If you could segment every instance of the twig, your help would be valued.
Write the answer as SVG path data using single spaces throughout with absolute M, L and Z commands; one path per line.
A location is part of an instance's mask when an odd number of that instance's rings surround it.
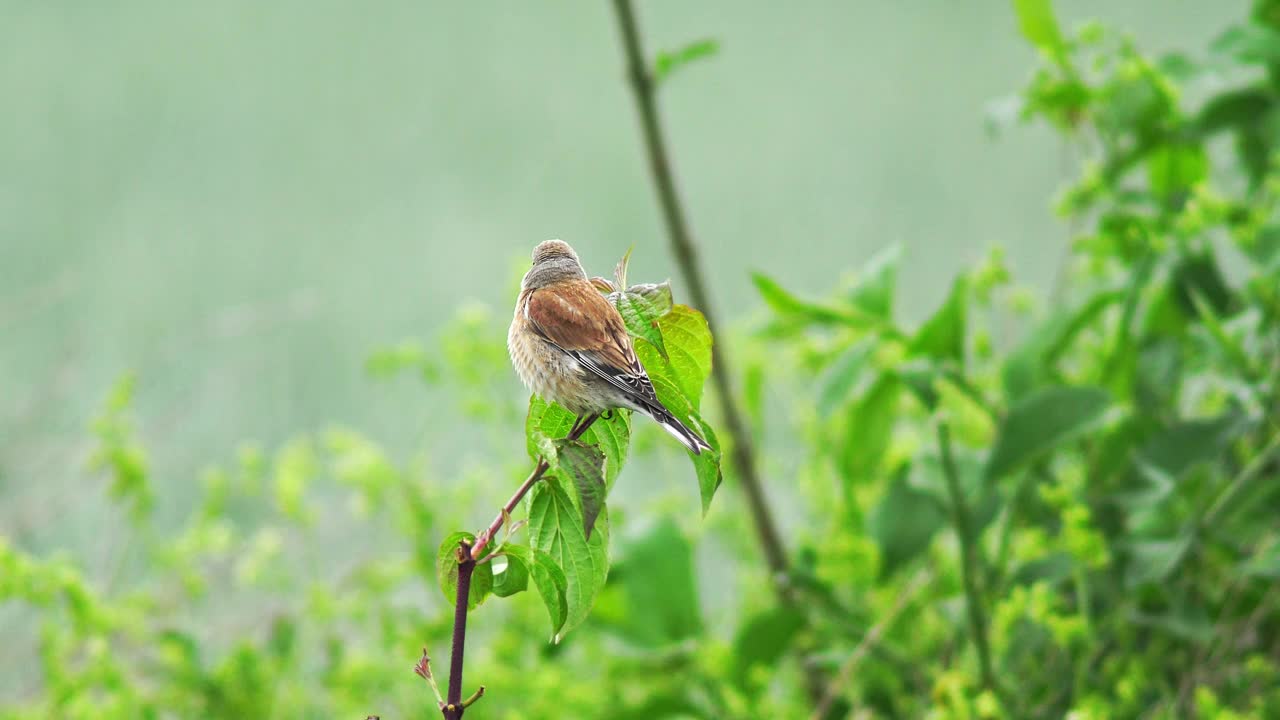
M 1274 455 L 1280 454 L 1280 434 L 1276 434 L 1258 453 L 1231 481 L 1209 508 L 1200 524 L 1204 528 L 1214 527 L 1220 515 L 1228 510 L 1238 496 L 1253 484 L 1255 480 L 1263 475 Z
M 945 421 L 938 421 L 937 434 L 941 459 L 951 506 L 953 522 L 960 542 L 962 558 L 961 571 L 971 636 L 978 654 L 983 687 L 1001 697 L 995 679 L 988 640 L 985 613 L 977 582 L 978 572 L 978 540 L 974 537 L 967 505 L 961 488 L 951 447 L 949 427 Z
M 461 720 L 465 709 L 461 698 L 464 663 L 465 641 L 470 585 L 476 562 L 471 555 L 471 548 L 465 540 L 457 548 L 458 572 L 455 601 L 455 612 L 452 639 L 452 647 L 448 688 L 445 704 L 441 711 L 446 720 Z
M 719 327 L 697 256 L 697 248 L 680 201 L 658 112 L 654 81 L 645 58 L 636 17 L 630 0 L 614 0 L 615 13 L 623 43 L 628 73 L 644 138 L 644 145 L 674 257 L 693 302 L 703 314 L 713 334 Z M 743 489 L 757 538 L 766 562 L 774 590 L 780 604 L 793 607 L 799 604 L 788 580 L 789 563 L 786 551 L 768 503 L 757 464 L 751 435 L 735 395 L 723 335 L 712 346 L 712 378 L 716 389 L 726 437 L 731 447 L 730 460 Z M 819 670 L 805 662 L 806 689 L 812 702 L 818 702 L 826 682 Z
M 522 499 L 545 474 L 551 465 L 545 458 L 540 458 L 534 470 L 502 508 L 493 522 L 479 534 L 473 544 L 462 541 L 457 549 L 458 574 L 455 598 L 455 610 L 447 698 L 439 705 L 445 720 L 459 720 L 467 708 L 483 696 L 485 689 L 483 685 L 466 700 L 462 701 L 462 687 L 466 633 L 470 588 L 472 576 L 485 547 L 498 532 Z M 581 418 L 567 436 L 567 440 L 578 440 L 598 417 Z M 428 656 L 424 648 L 423 657 L 414 669 L 436 687 L 430 673 Z
M 884 617 L 866 633 L 850 655 L 839 668 L 836 676 L 826 689 L 824 696 L 811 716 L 809 720 L 821 720 L 826 717 L 843 688 L 847 685 L 852 674 L 861 661 L 879 642 L 881 638 L 890 628 L 917 593 L 932 578 L 928 570 L 921 570 L 907 585 L 898 596 L 894 605 Z
M 549 462 L 544 458 L 540 458 L 532 473 L 504 505 L 490 525 L 478 535 L 471 549 L 471 560 L 479 560 L 482 556 L 485 548 L 497 534 L 521 500 L 545 474 L 549 468 Z M 576 425 L 566 437 L 567 441 L 578 440 L 594 423 L 599 417 L 591 417 Z
M 485 548 L 502 527 L 504 523 L 522 499 L 543 476 L 549 468 L 549 463 L 544 459 L 540 459 L 534 470 L 508 501 L 488 527 L 477 536 L 475 543 L 471 550 L 471 560 L 478 560 Z
M 615 0 L 614 4 L 627 58 L 628 70 L 641 123 L 650 167 L 670 239 L 671 248 L 693 301 L 704 316 L 713 332 L 719 328 L 697 257 L 697 249 L 691 234 L 679 199 L 657 110 L 654 81 L 647 67 L 636 20 L 630 0 Z M 751 438 L 734 394 L 722 336 L 712 346 L 712 372 L 727 433 L 733 447 L 732 459 L 747 498 L 756 532 L 770 570 L 775 580 L 784 577 L 788 569 L 787 556 L 768 505 L 756 463 Z

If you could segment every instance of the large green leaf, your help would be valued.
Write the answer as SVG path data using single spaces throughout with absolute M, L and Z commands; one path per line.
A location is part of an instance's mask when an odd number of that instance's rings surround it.
M 533 548 L 545 552 L 563 571 L 566 582 L 566 616 L 562 632 L 567 632 L 585 620 L 596 597 L 603 585 L 608 573 L 608 532 L 607 513 L 601 512 L 590 540 L 586 537 L 581 516 L 573 502 L 561 486 L 559 477 L 548 477 L 533 488 L 529 516 L 529 533 Z
M 901 394 L 902 384 L 893 374 L 884 373 L 867 391 L 859 401 L 849 408 L 846 435 L 838 456 L 840 469 L 845 481 L 846 489 L 866 482 L 877 473 L 889 444 L 897 417 L 898 402 Z
M 469 546 L 475 542 L 474 534 L 466 532 L 455 532 L 446 537 L 440 546 L 437 555 L 437 577 L 440 589 L 450 605 L 456 602 L 459 567 L 458 553 L 460 545 L 464 540 Z M 468 608 L 473 609 L 482 603 L 491 590 L 493 583 L 492 567 L 490 563 L 477 564 L 473 572 L 468 597 Z
M 564 626 L 568 616 L 567 592 L 568 586 L 566 575 L 549 554 L 541 550 L 519 545 L 504 545 L 502 550 L 508 561 L 508 566 L 503 575 L 516 571 L 513 577 L 518 581 L 522 578 L 520 590 L 527 586 L 527 577 L 532 576 L 536 587 L 548 613 L 553 636 L 557 635 Z M 494 594 L 499 594 L 496 586 Z
M 664 358 L 652 344 L 639 339 L 635 343 L 636 354 L 648 373 L 660 402 L 679 420 L 706 440 L 712 449 L 696 455 L 689 453 L 698 479 L 704 515 L 722 479 L 720 446 L 714 431 L 699 415 L 699 403 L 704 385 L 711 372 L 711 337 L 705 318 L 696 311 L 681 305 L 675 305 L 670 313 L 661 319 L 660 323 L 668 351 Z
M 590 538 L 595 521 L 604 506 L 606 493 L 605 467 L 606 461 L 605 455 L 596 446 L 586 445 L 578 441 L 561 440 L 556 443 L 559 469 L 562 476 L 567 476 L 576 492 L 577 504 L 581 513 L 586 537 Z
M 1021 400 L 1010 409 L 1000 426 L 996 443 L 988 460 L 984 475 L 989 480 L 994 480 L 1015 470 L 1036 459 L 1058 446 L 1084 434 L 1096 426 L 1110 406 L 1110 396 L 1103 388 L 1058 386 L 1039 390 Z
M 683 305 L 675 305 L 670 312 L 658 321 L 666 347 L 666 365 L 668 377 L 675 383 L 694 410 L 699 410 L 704 387 L 711 372 L 712 351 L 712 337 L 706 321 L 701 313 Z M 651 367 L 641 358 L 647 370 Z
M 526 421 L 527 449 L 530 457 L 537 460 L 549 451 L 554 452 L 555 441 L 565 438 L 576 419 L 574 415 L 558 405 L 546 403 L 542 398 L 532 395 Z M 613 412 L 610 418 L 598 418 L 580 439 L 583 444 L 597 446 L 605 457 L 605 477 L 608 488 L 615 481 L 626 458 L 630 440 L 630 411 L 621 410 Z
M 951 360 L 962 366 L 964 361 L 967 311 L 967 277 L 961 274 L 954 282 L 947 298 L 942 305 L 918 331 L 911 341 L 910 352 L 923 355 L 939 360 Z
M 713 430 L 689 404 L 678 388 L 664 375 L 650 376 L 658 398 L 674 417 L 699 434 L 706 440 L 710 448 L 699 454 L 688 453 L 694 467 L 699 486 L 703 515 L 708 511 L 712 498 L 722 481 L 721 458 L 721 446 Z

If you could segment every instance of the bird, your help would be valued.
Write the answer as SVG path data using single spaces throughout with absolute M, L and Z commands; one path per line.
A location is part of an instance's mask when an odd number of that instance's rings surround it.
M 675 417 L 658 398 L 645 368 L 640 362 L 618 309 L 589 281 L 576 252 L 569 244 L 560 240 L 546 240 L 533 249 L 531 267 L 523 277 L 508 337 L 508 349 L 514 368 L 527 388 L 547 401 L 560 405 L 577 416 L 569 436 L 574 436 L 601 415 L 621 407 L 647 415 L 695 455 L 711 449 L 706 440 Z

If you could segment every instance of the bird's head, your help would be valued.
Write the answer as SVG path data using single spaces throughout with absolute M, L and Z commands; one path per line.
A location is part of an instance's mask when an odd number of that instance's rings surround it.
M 558 282 L 576 279 L 585 280 L 586 276 L 576 253 L 569 244 L 557 239 L 543 241 L 534 248 L 532 255 L 532 266 L 523 278 L 522 289 L 535 289 Z

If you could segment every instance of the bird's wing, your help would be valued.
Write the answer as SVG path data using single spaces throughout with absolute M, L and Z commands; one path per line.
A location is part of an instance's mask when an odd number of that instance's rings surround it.
M 531 292 L 525 306 L 525 314 L 535 332 L 559 349 L 577 360 L 589 371 L 607 381 L 634 399 L 650 404 L 657 402 L 656 394 L 645 370 L 638 360 L 624 323 L 616 308 L 589 283 L 584 281 L 570 281 L 550 285 Z

